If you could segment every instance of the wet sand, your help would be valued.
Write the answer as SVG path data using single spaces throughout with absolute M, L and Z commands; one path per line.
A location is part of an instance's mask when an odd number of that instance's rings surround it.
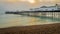
M 0 34 L 60 34 L 60 23 L 57 23 L 53 24 L 48 24 L 42 25 L 38 25 L 26 26 L 20 26 L 12 27 L 4 28 L 0 28 Z

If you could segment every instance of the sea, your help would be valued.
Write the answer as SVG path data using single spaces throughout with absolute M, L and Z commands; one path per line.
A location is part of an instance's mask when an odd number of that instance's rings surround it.
M 56 19 L 49 18 L 41 17 L 36 17 L 26 16 L 14 14 L 5 14 L 5 12 L 1 11 L 0 12 L 0 28 L 12 27 L 19 26 L 28 26 L 37 25 L 41 25 L 50 24 L 59 23 L 60 21 L 60 20 L 57 19 L 60 19 L 60 18 Z

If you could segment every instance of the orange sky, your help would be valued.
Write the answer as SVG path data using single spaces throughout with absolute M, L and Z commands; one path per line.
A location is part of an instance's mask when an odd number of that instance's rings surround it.
M 45 4 L 50 4 L 48 3 L 53 4 L 60 3 L 60 0 L 0 0 L 2 2 L 14 3 L 19 2 L 25 2 L 29 3 L 33 5 Z
M 51 2 L 55 3 L 56 2 L 60 2 L 60 0 L 0 0 L 0 1 L 9 2 L 27 2 L 32 3 L 43 2 L 41 3 L 47 2 Z
M 45 5 L 52 4 L 50 5 L 58 3 L 60 4 L 60 0 L 0 0 L 2 2 L 15 3 L 13 4 L 17 3 L 18 3 L 18 4 L 22 2 L 24 3 L 31 4 L 29 5 L 33 7 L 34 6 L 44 5 L 43 4 Z

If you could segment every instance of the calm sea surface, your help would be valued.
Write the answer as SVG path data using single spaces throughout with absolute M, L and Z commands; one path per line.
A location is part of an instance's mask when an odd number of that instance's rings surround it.
M 59 23 L 60 22 L 57 18 L 57 20 L 54 19 L 53 21 L 51 18 L 47 18 L 35 17 L 31 17 L 18 15 L 8 14 L 4 14 L 0 13 L 0 28 L 10 27 L 15 26 L 24 26 L 37 25 L 41 25 L 46 24 Z

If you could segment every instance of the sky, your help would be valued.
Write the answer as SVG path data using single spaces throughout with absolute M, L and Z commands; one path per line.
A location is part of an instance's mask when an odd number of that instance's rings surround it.
M 2 10 L 6 11 L 10 11 L 23 10 L 27 10 L 31 8 L 39 7 L 43 5 L 55 5 L 56 3 L 60 4 L 60 0 L 0 0 L 0 11 L 4 11 Z

